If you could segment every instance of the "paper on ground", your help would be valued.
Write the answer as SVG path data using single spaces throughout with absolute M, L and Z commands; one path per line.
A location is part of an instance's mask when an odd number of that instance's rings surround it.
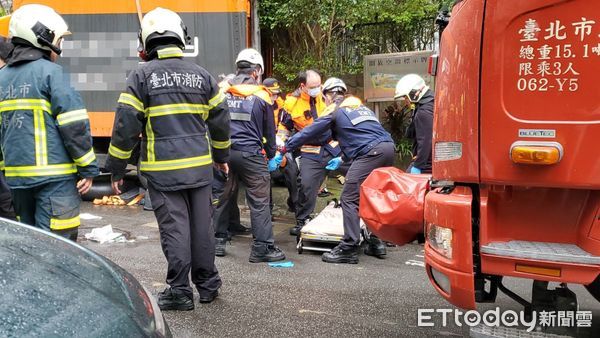
M 123 236 L 122 234 L 117 232 L 113 232 L 112 225 L 109 224 L 103 227 L 91 229 L 93 230 L 89 233 L 85 234 L 86 239 L 98 242 L 102 244 L 108 242 L 112 242 L 119 238 Z

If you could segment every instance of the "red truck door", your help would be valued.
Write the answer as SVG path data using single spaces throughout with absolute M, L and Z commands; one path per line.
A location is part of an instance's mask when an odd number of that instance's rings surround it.
M 592 0 L 504 0 L 486 2 L 482 50 L 480 132 L 480 171 L 482 183 L 552 187 L 600 189 L 600 7 Z

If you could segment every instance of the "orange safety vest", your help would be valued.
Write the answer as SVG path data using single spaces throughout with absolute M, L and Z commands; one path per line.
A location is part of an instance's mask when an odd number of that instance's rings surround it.
M 309 114 L 305 114 L 306 110 L 310 112 L 310 96 L 304 92 L 300 92 L 300 95 L 294 93 L 287 96 L 284 105 L 284 109 L 291 117 L 293 121 L 295 130 L 299 131 L 313 122 L 313 118 Z M 316 104 L 317 116 L 322 116 L 325 109 L 326 105 L 321 95 L 316 98 Z M 286 128 L 280 124 L 278 128 Z

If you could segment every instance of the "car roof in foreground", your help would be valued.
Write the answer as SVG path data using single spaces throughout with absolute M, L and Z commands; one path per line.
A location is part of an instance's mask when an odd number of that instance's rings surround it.
M 135 315 L 135 307 L 128 293 L 126 284 L 131 276 L 123 272 L 107 260 L 90 250 L 57 236 L 35 228 L 0 218 L 0 305 L 0 336 L 113 336 L 125 333 L 131 336 L 141 335 L 138 320 Z

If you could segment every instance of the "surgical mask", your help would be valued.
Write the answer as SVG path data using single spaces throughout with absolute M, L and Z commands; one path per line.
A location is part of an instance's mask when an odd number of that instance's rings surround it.
M 321 91 L 320 87 L 315 87 L 317 88 L 312 88 L 308 90 L 308 95 L 314 98 L 320 95 Z

